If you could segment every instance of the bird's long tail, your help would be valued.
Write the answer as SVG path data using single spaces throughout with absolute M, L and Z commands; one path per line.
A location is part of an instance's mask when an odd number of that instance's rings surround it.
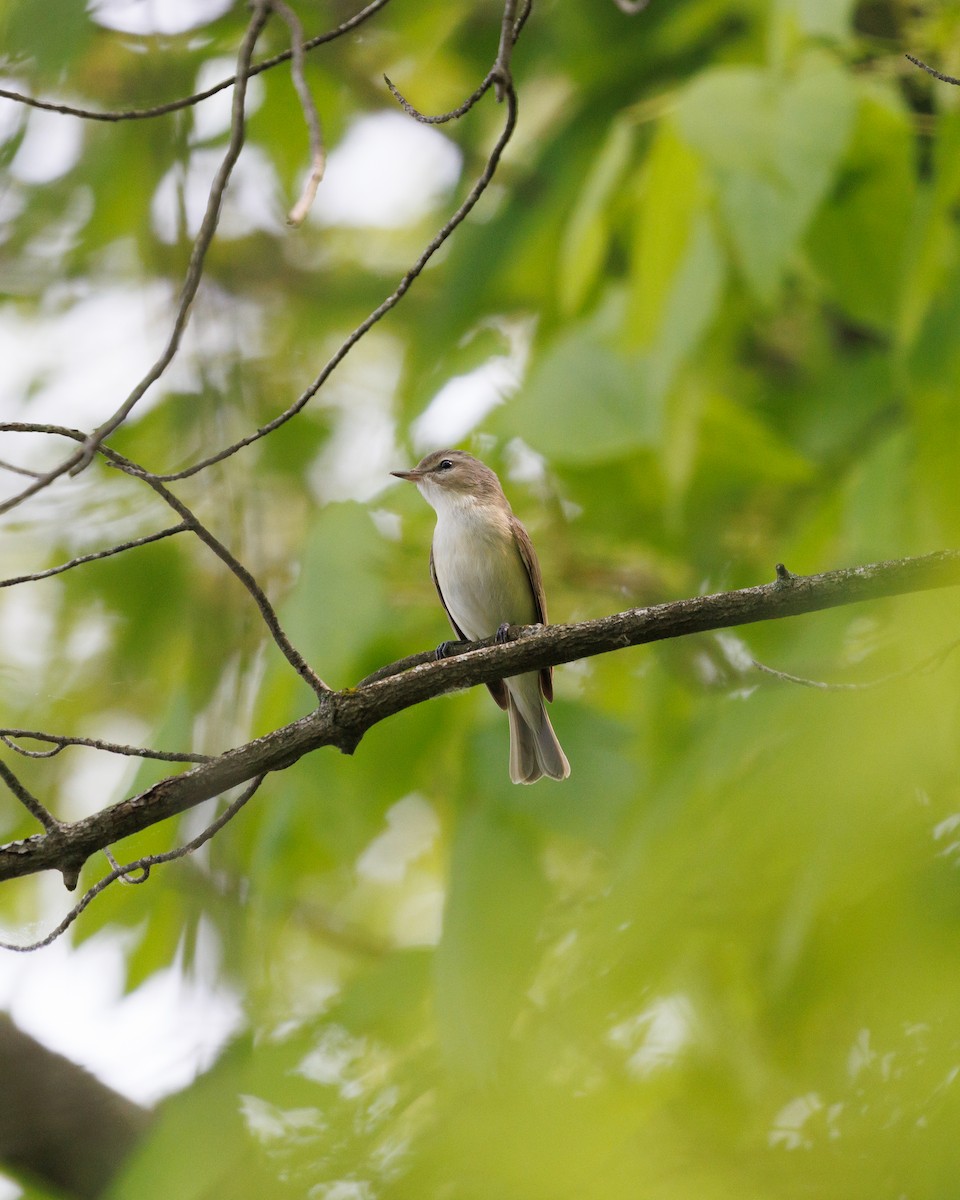
M 522 694 L 518 703 L 513 680 L 508 681 L 510 745 L 509 770 L 511 782 L 528 784 L 535 782 L 544 775 L 557 780 L 570 776 L 570 766 L 557 738 L 544 706 L 536 676 L 520 677 L 525 683 L 528 678 L 537 683 L 536 704 L 531 703 L 532 697 Z

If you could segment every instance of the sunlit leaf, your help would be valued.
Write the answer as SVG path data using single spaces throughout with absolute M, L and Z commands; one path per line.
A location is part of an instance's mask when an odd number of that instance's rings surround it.
M 815 58 L 808 60 L 793 78 L 781 79 L 765 71 L 749 68 L 715 70 L 695 82 L 681 99 L 677 115 L 680 131 L 709 166 L 717 191 L 720 210 L 746 278 L 761 300 L 770 300 L 805 229 L 833 179 L 851 133 L 855 112 L 855 95 L 848 77 L 829 61 Z

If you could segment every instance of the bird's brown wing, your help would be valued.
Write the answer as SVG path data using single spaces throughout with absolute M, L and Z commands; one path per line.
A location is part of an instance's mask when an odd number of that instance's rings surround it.
M 536 620 L 539 624 L 547 625 L 546 604 L 541 570 L 537 556 L 528 534 L 521 522 L 513 516 L 513 529 L 514 537 L 529 577 L 535 606 Z M 540 671 L 540 686 L 542 694 L 548 701 L 553 699 L 552 668 L 547 667 Z
M 439 598 L 450 623 L 458 638 L 463 641 L 471 641 L 456 624 L 450 612 L 445 600 L 438 581 L 435 568 L 433 550 L 431 545 L 429 564 L 431 576 Z M 496 680 L 486 685 L 495 701 L 502 709 L 506 709 L 509 703 L 507 689 L 503 680 Z

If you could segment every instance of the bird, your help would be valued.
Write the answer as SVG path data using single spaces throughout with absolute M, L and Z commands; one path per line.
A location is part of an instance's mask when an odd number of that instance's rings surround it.
M 527 531 L 514 514 L 496 473 L 473 455 L 459 449 L 443 449 L 428 454 L 411 470 L 390 472 L 395 477 L 415 483 L 422 496 L 434 509 L 437 517 L 430 555 L 430 574 L 452 627 L 461 640 L 477 641 L 498 634 L 508 625 L 547 624 L 547 613 L 540 565 Z M 543 700 L 553 699 L 552 671 L 549 667 L 486 684 L 497 704 L 508 712 L 510 738 L 509 775 L 513 783 L 530 784 L 545 776 L 557 780 L 568 778 L 571 769 L 547 714 Z

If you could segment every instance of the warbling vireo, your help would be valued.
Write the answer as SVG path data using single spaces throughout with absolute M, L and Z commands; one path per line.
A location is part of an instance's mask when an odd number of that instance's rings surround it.
M 461 450 L 442 450 L 429 454 L 413 470 L 392 472 L 396 477 L 413 482 L 438 515 L 430 556 L 431 575 L 446 613 L 457 635 L 464 640 L 476 641 L 498 633 L 502 625 L 546 623 L 547 618 L 541 570 L 527 531 L 514 515 L 495 472 L 471 455 Z M 552 699 L 552 669 L 548 668 L 487 684 L 498 705 L 508 711 L 510 734 L 509 774 L 513 783 L 533 783 L 544 775 L 557 779 L 567 778 L 571 770 L 545 711 L 544 699 Z

